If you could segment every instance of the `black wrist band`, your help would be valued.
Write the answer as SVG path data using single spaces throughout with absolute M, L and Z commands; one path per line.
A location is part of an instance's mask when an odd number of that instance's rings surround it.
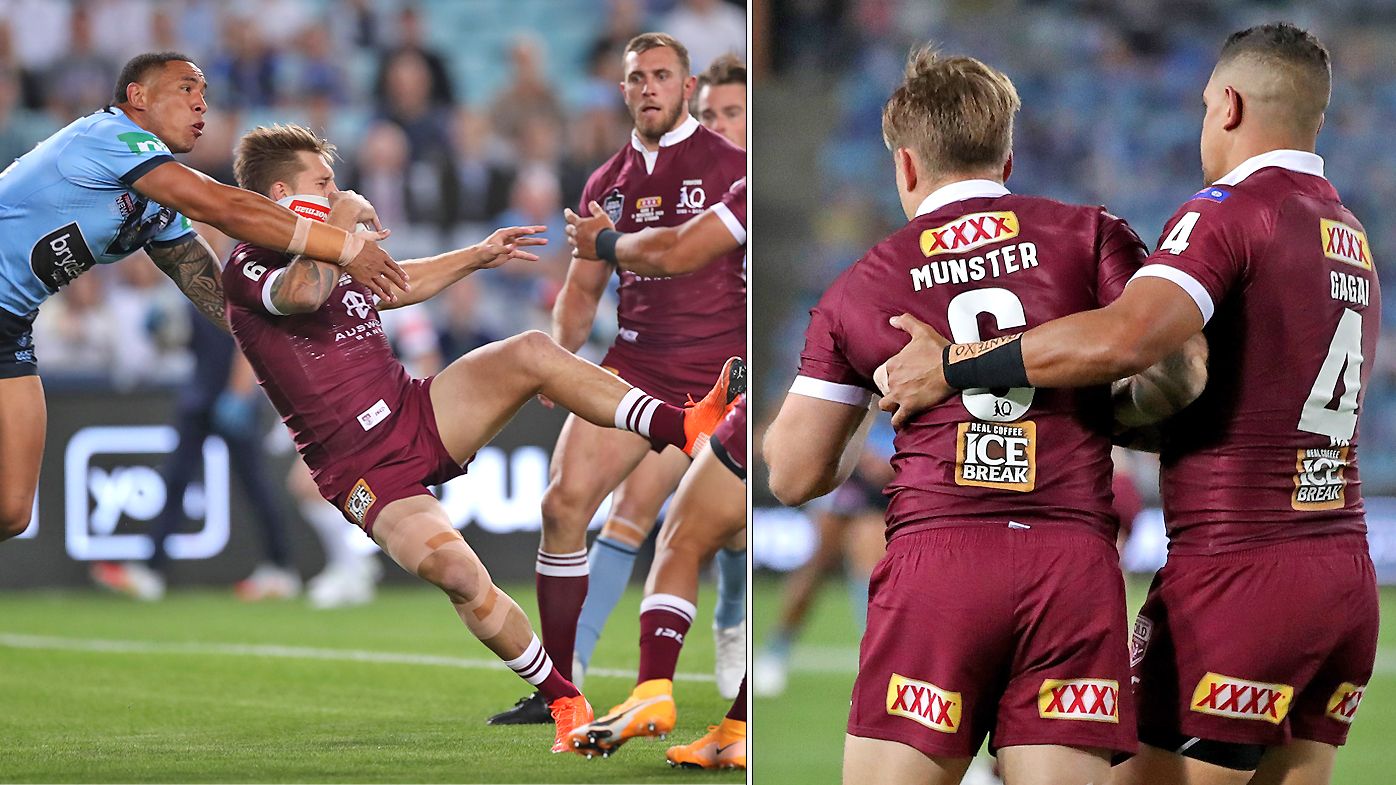
M 616 253 L 616 247 L 619 240 L 624 234 L 614 229 L 604 229 L 597 236 L 595 241 L 598 257 L 613 264 L 618 264 Z
M 1007 339 L 997 339 L 1003 342 L 976 355 L 955 360 L 953 356 L 959 353 L 968 353 L 965 345 L 949 344 L 943 350 L 943 374 L 948 385 L 956 389 L 986 388 L 997 389 L 1031 386 L 1027 378 L 1019 334 Z

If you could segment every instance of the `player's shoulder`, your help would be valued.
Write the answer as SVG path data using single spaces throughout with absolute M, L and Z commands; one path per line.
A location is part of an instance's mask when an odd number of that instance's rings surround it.
M 291 259 L 284 253 L 242 241 L 234 248 L 229 257 L 225 270 L 252 265 L 259 265 L 266 268 L 285 266 Z
M 587 181 L 586 187 L 589 189 L 595 186 L 603 186 L 615 180 L 619 175 L 630 154 L 631 148 L 628 140 L 626 145 L 620 149 L 593 171 Z
M 688 141 L 694 146 L 703 149 L 706 153 L 718 156 L 725 159 L 745 161 L 746 151 L 733 143 L 721 134 L 699 124 Z

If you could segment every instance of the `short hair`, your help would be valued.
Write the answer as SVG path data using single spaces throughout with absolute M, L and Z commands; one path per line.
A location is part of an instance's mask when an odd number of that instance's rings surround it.
M 689 53 L 686 47 L 674 37 L 665 33 L 656 32 L 638 34 L 628 42 L 623 54 L 635 53 L 639 54 L 652 49 L 666 47 L 673 49 L 677 55 L 685 75 L 691 73 L 691 66 Z
M 1297 119 L 1316 126 L 1329 101 L 1331 90 L 1331 62 L 1329 52 L 1313 34 L 1288 22 L 1279 22 L 1255 26 L 1232 34 L 1223 45 L 1218 61 L 1218 67 L 1235 60 L 1246 59 L 1253 61 L 1272 71 L 1283 71 L 1289 78 L 1291 88 L 1283 94 L 1292 98 L 1291 105 L 1296 111 Z
M 912 50 L 909 56 L 903 81 L 884 106 L 882 124 L 884 142 L 890 151 L 903 146 L 913 150 L 932 171 L 943 173 L 968 172 L 1002 166 L 1011 154 L 1014 115 L 1020 107 L 1019 97 L 1010 79 L 1003 73 L 974 58 L 965 56 L 941 56 L 931 45 Z
M 699 78 L 699 88 L 708 85 L 716 86 L 729 85 L 747 85 L 747 68 L 745 63 L 735 55 L 728 53 L 715 59 Z
M 274 183 L 288 181 L 303 169 L 297 153 L 310 152 L 319 155 L 328 163 L 334 161 L 336 146 L 303 126 L 275 124 L 271 126 L 260 126 L 246 133 L 238 143 L 234 160 L 234 174 L 239 187 L 266 195 Z
M 152 70 L 163 67 L 167 62 L 178 61 L 194 63 L 193 58 L 178 52 L 170 51 L 164 51 L 139 54 L 130 59 L 120 71 L 114 90 L 114 103 L 123 103 L 127 101 L 127 88 L 132 84 L 142 82 Z

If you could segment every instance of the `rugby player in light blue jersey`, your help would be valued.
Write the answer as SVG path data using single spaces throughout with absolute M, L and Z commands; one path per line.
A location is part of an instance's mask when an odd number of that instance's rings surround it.
M 406 291 L 406 274 L 376 242 L 387 235 L 382 230 L 351 233 L 297 215 L 261 195 L 222 184 L 175 161 L 171 154 L 191 151 L 202 132 L 207 83 L 201 70 L 185 55 L 165 52 L 138 55 L 124 66 L 115 85 L 114 104 L 69 124 L 0 172 L 0 541 L 24 532 L 31 516 L 45 438 L 46 412 L 31 325 L 41 303 L 93 265 L 113 263 L 142 247 L 208 319 L 227 330 L 219 265 L 211 248 L 194 232 L 190 220 L 205 222 L 236 239 L 337 264 L 383 299 L 395 300 L 394 289 Z

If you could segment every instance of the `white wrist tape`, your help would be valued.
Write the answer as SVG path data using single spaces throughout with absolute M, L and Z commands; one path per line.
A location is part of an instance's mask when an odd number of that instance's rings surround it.
M 311 220 L 303 216 L 297 216 L 297 219 L 293 234 L 287 249 L 288 254 L 294 256 L 299 255 L 304 253 L 308 239 L 311 227 Z
M 355 232 L 346 232 L 346 238 L 337 263 L 341 266 L 345 266 L 359 254 L 365 243 L 364 239 Z

